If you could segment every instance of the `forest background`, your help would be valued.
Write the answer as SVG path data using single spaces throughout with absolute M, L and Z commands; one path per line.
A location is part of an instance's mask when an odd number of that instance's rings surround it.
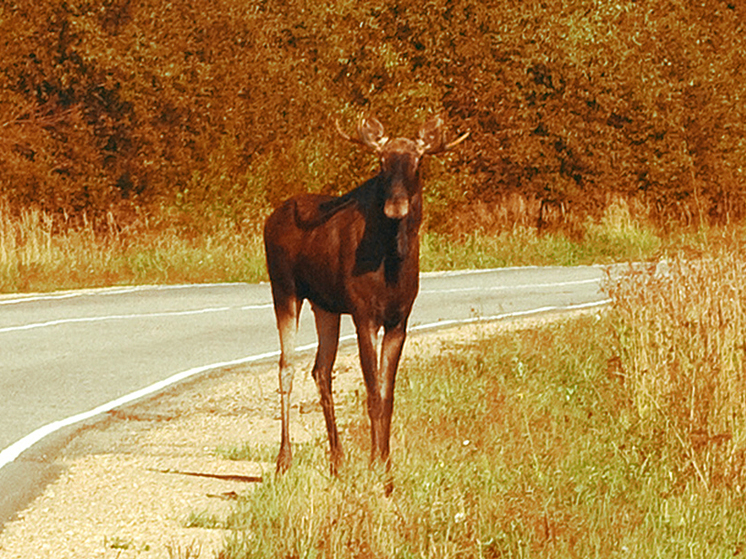
M 0 181 L 2 289 L 32 289 L 43 258 L 60 259 L 71 247 L 42 258 L 57 236 L 84 229 L 86 237 L 125 253 L 133 238 L 150 239 L 150 248 L 126 257 L 129 276 L 108 271 L 93 282 L 100 284 L 153 279 L 141 270 L 174 268 L 159 251 L 164 234 L 206 246 L 192 267 L 224 245 L 249 246 L 271 208 L 296 191 L 343 193 L 375 173 L 376 158 L 343 142 L 335 132 L 335 118 L 349 131 L 360 114 L 375 115 L 393 135 L 412 136 L 428 116 L 442 114 L 452 137 L 469 129 L 471 138 L 445 157 L 431 159 L 426 169 L 426 231 L 439 239 L 462 240 L 476 232 L 491 237 L 521 228 L 523 246 L 533 231 L 553 231 L 568 239 L 581 239 L 612 210 L 659 232 L 739 223 L 746 211 L 744 116 L 746 49 L 743 8 L 731 0 L 570 1 L 382 0 L 373 4 L 342 0 L 320 3 L 301 0 L 219 0 L 206 4 L 184 0 L 72 0 L 60 1 L 10 0 L 0 3 Z M 95 275 L 96 263 L 86 262 L 78 272 L 68 263 L 66 277 Z M 233 269 L 217 279 L 260 277 L 254 268 Z M 177 281 L 191 276 L 164 271 L 162 281 Z M 44 233 L 31 243 L 34 228 Z

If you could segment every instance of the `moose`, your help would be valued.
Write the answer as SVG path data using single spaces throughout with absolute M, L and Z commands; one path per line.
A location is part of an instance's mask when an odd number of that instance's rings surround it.
M 356 138 L 347 135 L 336 121 L 337 132 L 345 139 L 373 150 L 379 156 L 380 173 L 340 197 L 315 194 L 301 194 L 288 199 L 267 218 L 264 230 L 266 258 L 281 349 L 279 380 L 281 407 L 281 444 L 277 461 L 277 473 L 283 473 L 291 466 L 292 456 L 289 429 L 289 415 L 295 357 L 295 339 L 302 302 L 308 299 L 314 314 L 318 343 L 312 374 L 318 388 L 330 446 L 331 474 L 336 475 L 343 461 L 332 396 L 332 370 L 338 349 L 341 314 L 351 314 L 356 330 L 360 361 L 367 393 L 367 406 L 371 430 L 371 463 L 380 461 L 389 472 L 389 443 L 396 373 L 406 335 L 407 322 L 419 287 L 419 230 L 422 219 L 422 188 L 420 182 L 420 164 L 423 156 L 445 152 L 465 140 L 469 132 L 446 144 L 442 118 L 437 115 L 423 125 L 416 140 L 386 137 L 382 123 L 374 118 L 359 118 Z M 381 328 L 383 332 L 379 361 L 377 346 Z

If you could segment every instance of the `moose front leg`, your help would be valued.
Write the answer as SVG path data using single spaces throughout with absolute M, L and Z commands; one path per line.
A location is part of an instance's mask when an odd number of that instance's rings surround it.
M 394 399 L 394 394 L 396 375 L 406 335 L 406 322 L 404 321 L 394 326 L 385 328 L 381 351 L 379 374 L 379 390 L 381 405 L 377 454 L 377 458 L 385 464 L 388 470 L 390 467 L 389 453 L 391 449 L 389 445 Z
M 379 384 L 377 345 L 378 327 L 369 321 L 359 321 L 355 319 L 356 326 L 360 361 L 367 392 L 367 408 L 371 426 L 371 462 L 375 461 L 378 456 L 380 430 L 381 402 Z
M 394 326 L 385 328 L 379 364 L 377 348 L 378 328 L 371 324 L 357 324 L 361 365 L 366 385 L 368 410 L 371 426 L 371 462 L 380 462 L 389 470 L 389 442 L 394 399 L 395 377 L 406 335 L 406 321 Z

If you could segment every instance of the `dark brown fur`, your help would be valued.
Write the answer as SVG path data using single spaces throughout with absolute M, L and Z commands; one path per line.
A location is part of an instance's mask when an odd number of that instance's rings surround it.
M 280 379 L 282 434 L 277 470 L 283 472 L 291 465 L 289 429 L 289 402 L 292 385 L 297 323 L 302 302 L 308 299 L 314 312 L 319 343 L 312 374 L 319 388 L 331 451 L 331 470 L 335 474 L 343 459 L 334 413 L 331 372 L 337 352 L 341 314 L 350 314 L 356 326 L 361 365 L 367 391 L 367 407 L 371 423 L 372 443 L 371 459 L 389 465 L 389 441 L 396 372 L 406 334 L 407 321 L 418 290 L 419 270 L 419 230 L 422 218 L 422 196 L 420 180 L 420 160 L 424 154 L 443 151 L 463 140 L 465 136 L 449 145 L 444 144 L 440 118 L 424 124 L 417 141 L 400 138 L 389 140 L 383 136 L 383 127 L 374 119 L 360 121 L 357 139 L 345 137 L 374 149 L 379 155 L 381 166 L 379 174 L 341 197 L 304 194 L 291 198 L 274 211 L 266 221 L 264 234 L 267 262 L 281 344 Z M 383 334 L 379 362 L 378 335 L 382 328 Z

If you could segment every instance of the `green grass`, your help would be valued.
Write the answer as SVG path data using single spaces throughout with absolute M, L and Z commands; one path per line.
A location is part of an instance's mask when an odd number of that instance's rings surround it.
M 614 231 L 592 230 L 581 240 L 574 240 L 562 233 L 540 234 L 535 229 L 518 227 L 512 231 L 489 236 L 475 233 L 456 240 L 433 233 L 424 233 L 421 244 L 421 266 L 423 271 L 454 270 L 474 268 L 494 268 L 531 265 L 544 266 L 570 266 L 586 264 L 606 264 L 620 261 L 647 260 L 656 254 L 662 243 L 653 233 L 641 230 L 640 237 L 629 237 L 617 236 Z
M 277 454 L 277 449 L 273 446 L 258 446 L 247 443 L 240 446 L 220 447 L 216 449 L 215 454 L 223 459 L 240 461 L 263 462 L 274 462 Z
M 191 528 L 216 529 L 220 529 L 224 527 L 224 522 L 214 514 L 207 511 L 191 512 L 184 523 L 184 527 Z
M 634 387 L 618 346 L 609 342 L 618 325 L 615 318 L 608 314 L 571 319 L 554 325 L 500 334 L 466 343 L 444 344 L 429 354 L 407 356 L 400 369 L 393 432 L 394 494 L 385 497 L 380 473 L 367 468 L 369 434 L 363 412 L 344 432 L 348 460 L 339 480 L 327 477 L 326 441 L 320 440 L 299 449 L 297 462 L 285 478 L 270 478 L 244 499 L 228 523 L 235 531 L 224 552 L 224 557 L 379 557 L 383 558 L 508 557 L 730 557 L 746 551 L 746 500 L 740 474 L 731 484 L 704 484 L 692 470 L 680 467 L 681 457 L 674 446 L 665 446 L 636 405 Z
M 664 241 L 653 229 L 633 221 L 626 206 L 618 204 L 609 207 L 602 218 L 597 221 L 590 220 L 584 225 L 584 235 L 569 236 L 559 232 L 541 234 L 535 228 L 515 227 L 512 231 L 488 235 L 473 230 L 456 241 L 445 236 L 432 233 L 424 233 L 422 241 L 422 266 L 425 271 L 534 265 L 557 265 L 564 266 L 646 260 L 656 255 L 664 245 Z

